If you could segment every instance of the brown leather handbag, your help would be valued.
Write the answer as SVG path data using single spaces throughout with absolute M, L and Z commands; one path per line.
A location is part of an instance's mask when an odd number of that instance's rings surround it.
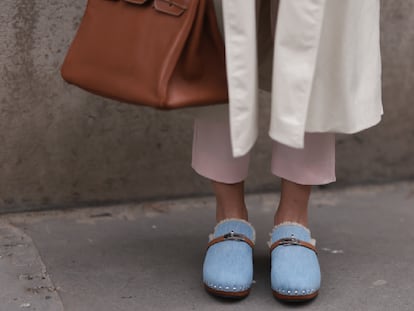
M 183 107 L 221 103 L 228 101 L 224 43 L 218 28 L 213 0 L 88 0 L 86 10 L 79 29 L 66 57 L 61 70 L 62 77 L 68 82 L 96 94 L 132 104 L 145 105 L 161 109 L 170 109 Z

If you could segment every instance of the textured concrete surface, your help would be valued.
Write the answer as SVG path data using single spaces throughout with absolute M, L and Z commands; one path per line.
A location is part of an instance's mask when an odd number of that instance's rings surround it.
M 86 0 L 74 0 L 69 3 L 53 0 L 2 0 L 0 6 L 0 212 L 82 205 L 105 204 L 117 202 L 206 194 L 210 191 L 207 183 L 194 174 L 190 166 L 192 131 L 192 117 L 184 112 L 162 113 L 102 99 L 64 84 L 59 75 L 59 68 L 82 15 Z M 369 182 L 380 182 L 414 177 L 414 122 L 414 110 L 412 106 L 414 95 L 414 2 L 403 0 L 382 0 L 382 37 L 384 68 L 384 99 L 386 115 L 380 126 L 358 135 L 338 138 L 338 185 Z M 262 113 L 262 134 L 254 152 L 250 177 L 247 183 L 249 191 L 277 189 L 277 181 L 269 174 L 270 143 L 266 133 L 268 125 L 267 109 L 265 104 Z
M 0 295 L 0 311 L 25 310 L 58 311 L 63 311 L 63 306 L 56 287 L 52 283 L 44 265 L 31 238 L 18 228 L 5 223 L 0 220 L 0 282 L 1 286 Z
M 257 231 L 257 241 L 254 254 L 255 283 L 248 298 L 238 302 L 218 300 L 205 293 L 201 281 L 201 269 L 207 238 L 214 225 L 214 199 L 210 197 L 175 201 L 155 202 L 151 204 L 127 205 L 85 209 L 6 215 L 1 216 L 0 220 L 8 230 L 8 240 L 0 240 L 0 254 L 10 254 L 0 257 L 0 284 L 8 284 L 0 290 L 0 311 L 26 310 L 107 311 L 124 310 L 156 311 L 165 310 L 287 310 L 291 309 L 339 311 L 414 311 L 412 257 L 414 253 L 414 182 L 376 186 L 354 187 L 341 190 L 324 190 L 314 193 L 311 206 L 311 229 L 318 246 L 323 278 L 320 296 L 310 304 L 291 306 L 281 304 L 273 298 L 269 285 L 269 255 L 266 243 L 272 224 L 272 217 L 278 198 L 277 194 L 259 194 L 247 197 L 251 220 Z M 41 255 L 36 260 L 46 266 L 42 274 L 50 279 L 51 292 L 45 289 L 28 294 L 28 289 L 35 287 L 35 276 L 41 271 L 36 266 L 26 270 L 25 278 L 19 277 L 22 273 L 11 260 L 17 256 L 22 259 L 27 253 L 27 262 L 33 257 L 34 249 Z M 22 302 L 34 305 L 54 293 L 58 295 L 46 301 L 53 301 L 57 307 L 60 301 L 64 308 L 20 308 Z

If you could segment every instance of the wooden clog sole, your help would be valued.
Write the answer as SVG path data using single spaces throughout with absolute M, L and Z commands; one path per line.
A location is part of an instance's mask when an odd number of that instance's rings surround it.
M 284 295 L 279 293 L 275 291 L 271 291 L 273 292 L 273 296 L 277 299 L 284 302 L 302 302 L 309 301 L 313 299 L 318 295 L 319 291 L 317 291 L 311 294 L 307 295 Z
M 225 298 L 240 299 L 244 298 L 248 296 L 250 292 L 250 289 L 244 291 L 236 292 L 232 292 L 222 291 L 210 288 L 210 287 L 205 284 L 204 284 L 206 291 L 215 296 Z

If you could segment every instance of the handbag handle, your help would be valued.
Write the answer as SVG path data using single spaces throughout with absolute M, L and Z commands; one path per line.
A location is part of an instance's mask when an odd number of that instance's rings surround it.
M 156 11 L 170 15 L 178 17 L 182 15 L 188 8 L 187 4 L 189 0 L 124 0 L 125 2 L 133 4 L 143 5 L 148 3 L 152 1 L 154 2 L 153 6 Z

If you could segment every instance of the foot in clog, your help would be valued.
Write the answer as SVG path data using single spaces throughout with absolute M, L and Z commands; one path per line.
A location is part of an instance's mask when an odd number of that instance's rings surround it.
M 210 240 L 208 244 L 203 266 L 203 280 L 206 290 L 213 295 L 228 298 L 244 298 L 249 294 L 253 280 L 253 249 L 255 241 L 255 231 L 251 224 L 246 221 L 239 219 L 227 219 L 218 223 L 214 229 L 214 233 L 210 235 Z
M 315 298 L 318 294 L 321 281 L 321 277 L 320 268 L 314 243 L 309 230 L 305 227 L 297 223 L 292 223 L 288 222 L 275 226 L 271 234 L 270 248 L 271 250 L 271 285 L 274 296 L 278 299 L 284 301 L 306 301 Z

